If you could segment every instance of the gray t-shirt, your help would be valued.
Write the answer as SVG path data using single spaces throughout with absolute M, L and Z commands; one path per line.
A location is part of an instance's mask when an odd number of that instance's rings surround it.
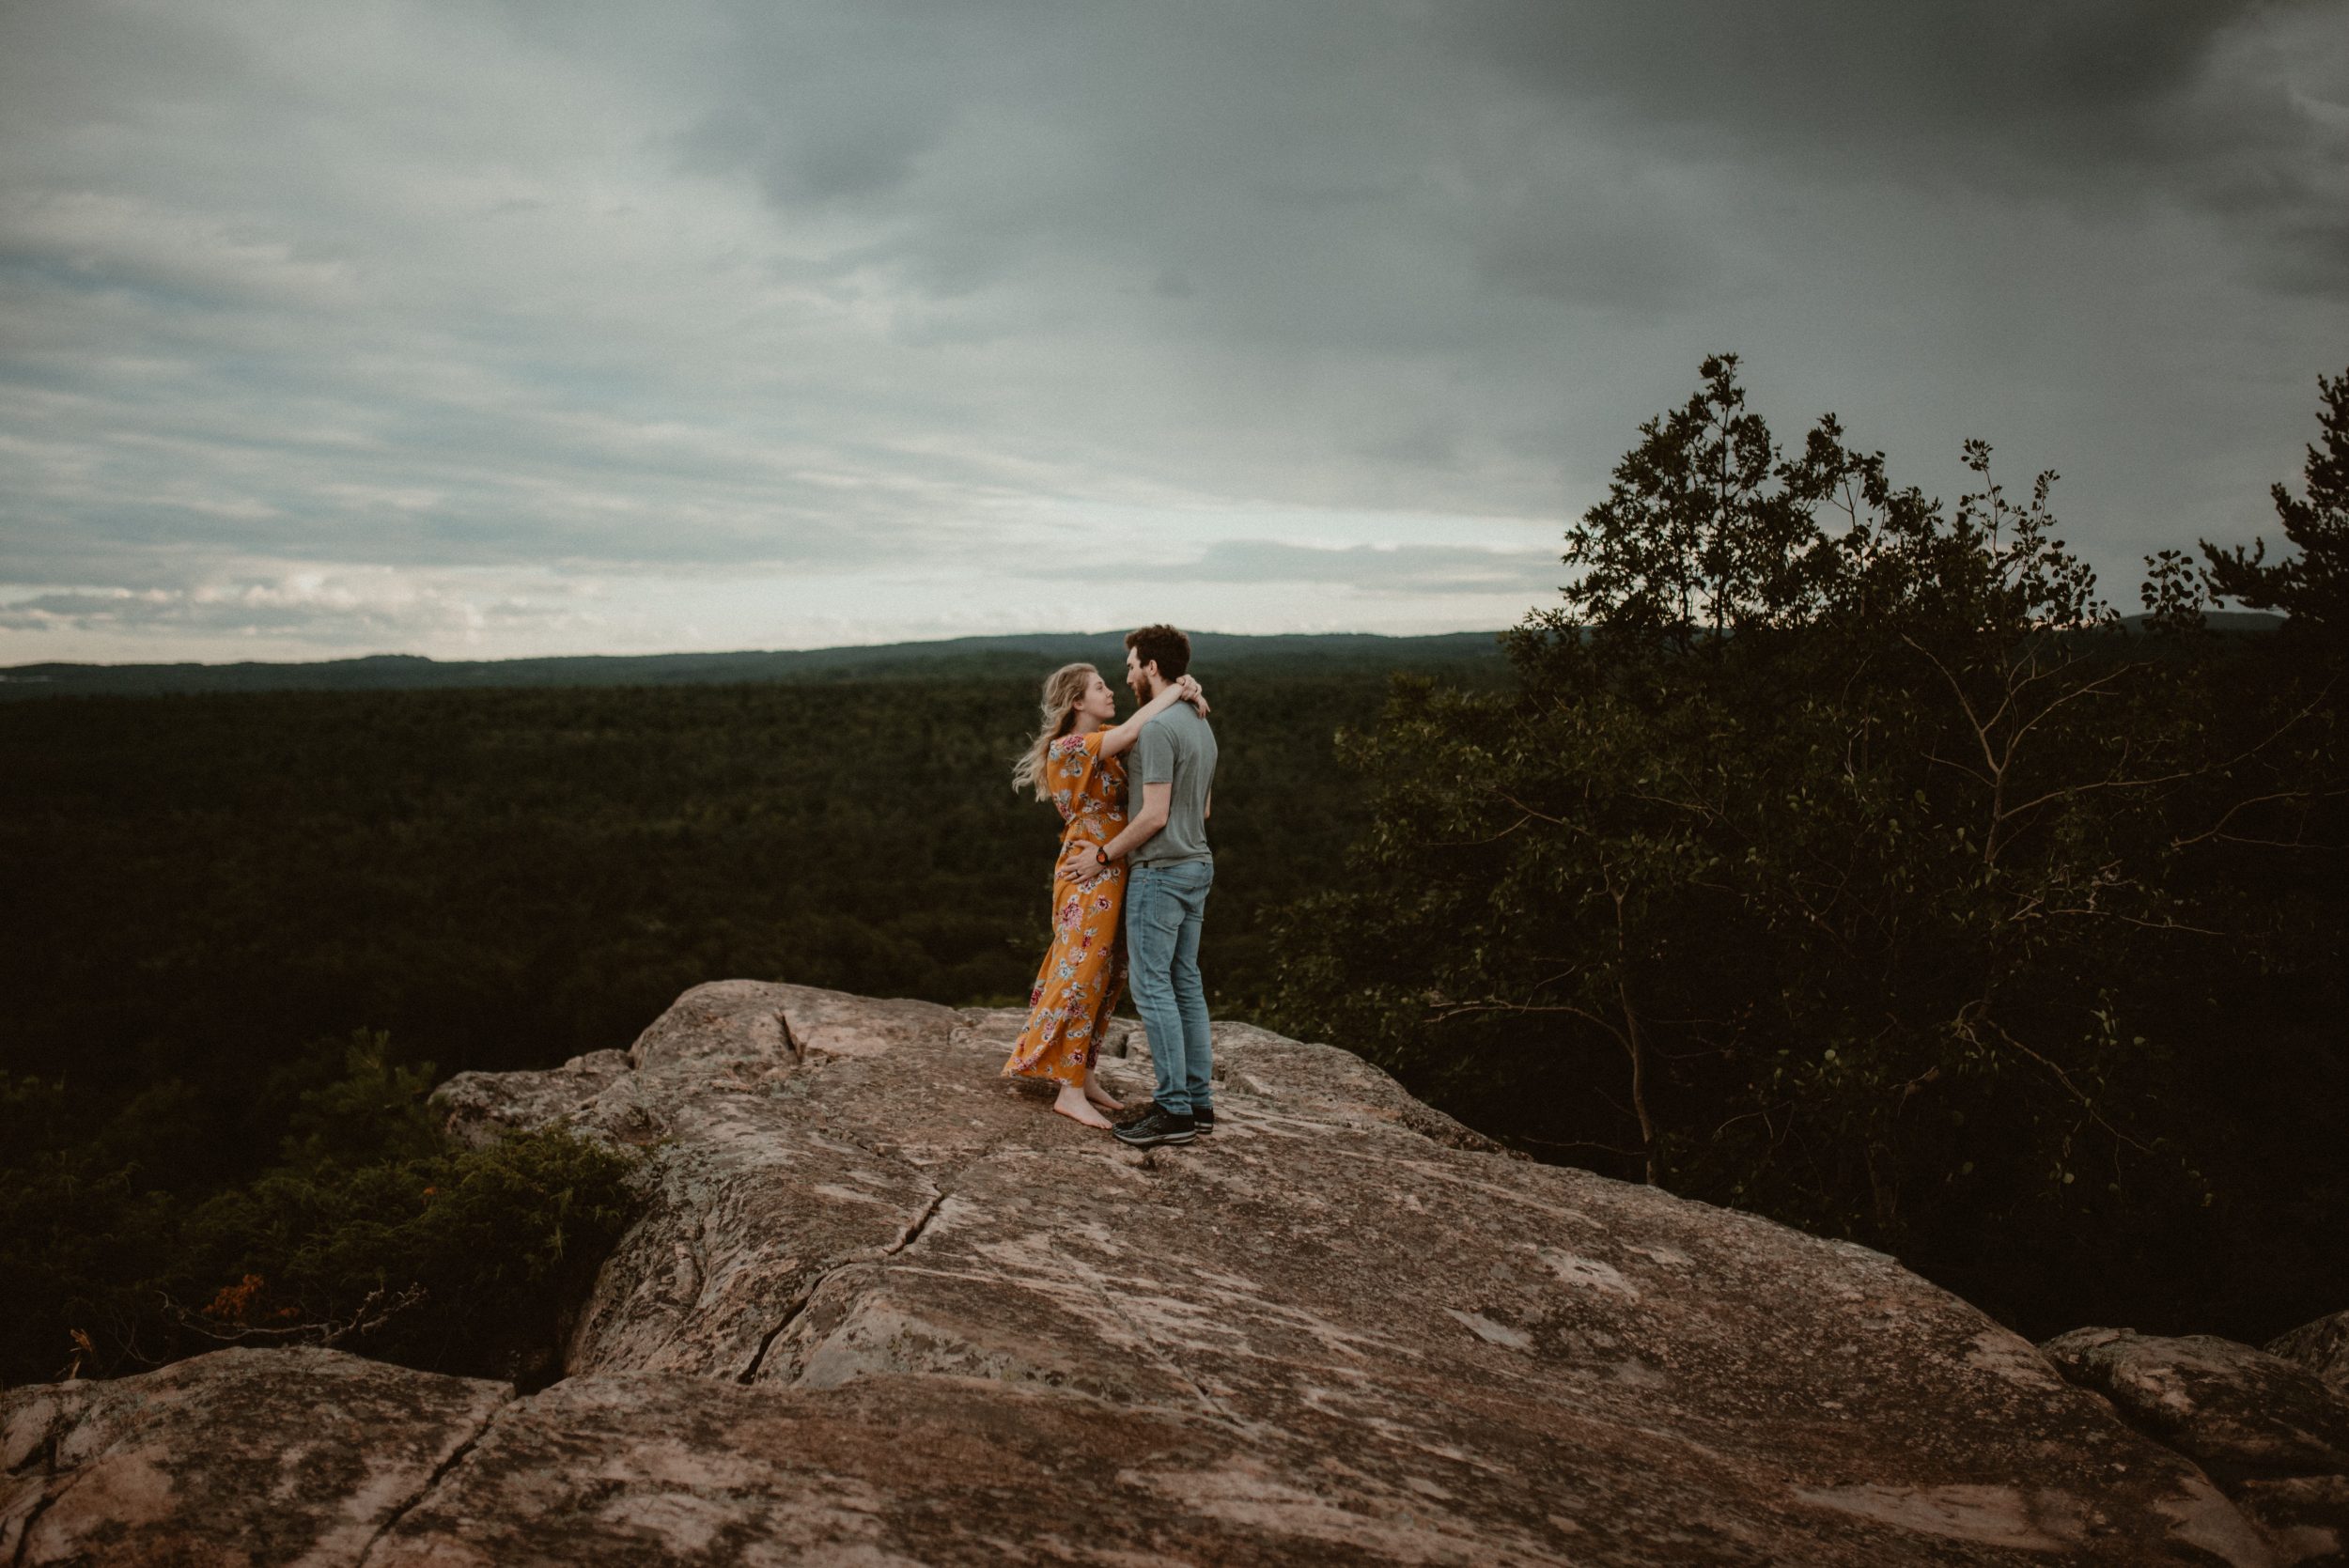
M 1135 760 L 1129 771 L 1129 811 L 1139 811 L 1143 800 L 1142 784 L 1171 784 L 1168 818 L 1162 830 L 1130 853 L 1135 864 L 1161 864 L 1212 858 L 1206 832 L 1206 813 L 1219 752 L 1212 728 L 1189 704 L 1176 704 L 1144 726 L 1134 747 Z

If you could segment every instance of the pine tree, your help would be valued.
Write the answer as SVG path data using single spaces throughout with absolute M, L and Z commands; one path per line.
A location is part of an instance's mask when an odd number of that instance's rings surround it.
M 2201 540 L 2215 592 L 2255 610 L 2278 609 L 2304 626 L 2340 632 L 2349 629 L 2349 370 L 2338 378 L 2318 377 L 2324 405 L 2318 414 L 2323 444 L 2308 446 L 2304 471 L 2306 498 L 2295 497 L 2281 482 L 2270 489 L 2286 540 L 2298 551 L 2296 557 L 2266 565 L 2264 538 L 2255 539 L 2249 551 L 2239 545 L 2223 551 Z

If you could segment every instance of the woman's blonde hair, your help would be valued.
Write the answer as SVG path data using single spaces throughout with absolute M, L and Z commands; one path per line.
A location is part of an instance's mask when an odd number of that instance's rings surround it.
M 1014 790 L 1032 786 L 1038 800 L 1050 799 L 1044 768 L 1051 742 L 1068 733 L 1075 722 L 1077 708 L 1086 693 L 1089 678 L 1098 674 L 1096 667 L 1088 663 L 1069 663 L 1053 672 L 1044 682 L 1040 706 L 1040 728 L 1034 741 L 1022 753 L 1012 773 Z

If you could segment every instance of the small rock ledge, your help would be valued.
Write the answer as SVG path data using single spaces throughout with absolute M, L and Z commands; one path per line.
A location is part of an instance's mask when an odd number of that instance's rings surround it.
M 2155 1337 L 2117 1328 L 2082 1328 L 2047 1341 L 2041 1348 L 2067 1379 L 2108 1397 L 2130 1425 L 2191 1459 L 2263 1528 L 2281 1562 L 2314 1565 L 2349 1563 L 2349 1366 L 2341 1351 L 2349 1335 L 2349 1312 L 2302 1327 L 2263 1350 L 2214 1336 Z
M 0 1563 L 421 1565 L 1340 1561 L 1532 1565 L 2222 1564 L 2248 1568 L 2318 1560 L 2320 1541 L 2255 1524 L 2188 1454 L 2148 1437 L 2027 1343 L 1880 1255 L 1649 1189 L 1511 1157 L 1345 1051 L 1220 1024 L 1220 1131 L 1190 1148 L 1137 1155 L 1048 1111 L 1044 1098 L 995 1075 L 1020 1016 L 730 981 L 689 991 L 626 1052 L 599 1051 L 549 1072 L 459 1076 L 434 1096 L 463 1138 L 556 1122 L 653 1152 L 642 1176 L 647 1205 L 580 1307 L 560 1381 L 533 1395 L 321 1351 L 220 1351 L 134 1378 L 0 1392 Z M 1147 1095 L 1146 1040 L 1122 1032 L 1103 1074 L 1120 1094 Z

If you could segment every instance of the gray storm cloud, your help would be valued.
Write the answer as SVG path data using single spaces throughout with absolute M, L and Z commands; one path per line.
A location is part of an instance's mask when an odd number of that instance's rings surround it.
M 1199 624 L 1283 629 L 1277 582 L 1323 582 L 1367 629 L 1501 624 L 1549 592 L 1560 522 L 1595 498 L 1639 420 L 1685 395 L 1703 352 L 1742 350 L 1759 405 L 1788 433 L 1828 408 L 1929 489 L 1954 487 L 1959 439 L 1985 435 L 2020 469 L 2057 466 L 2069 534 L 2118 579 L 2145 548 L 2250 534 L 2307 436 L 2316 374 L 2349 365 L 2349 31 L 2341 5 L 1999 0 L 1902 5 L 1470 0 L 1462 4 L 849 3 L 328 7 L 187 0 L 0 10 L 0 660 L 200 654 L 237 635 L 295 651 L 351 644 L 579 652 L 623 622 L 641 645 L 1037 625 L 1071 558 L 1137 606 L 1174 594 Z
M 1221 542 L 1180 570 L 1202 581 L 1346 584 L 1382 593 L 1421 594 L 1435 591 L 1502 589 L 1535 597 L 1555 586 L 1561 573 L 1556 556 L 1547 552 L 1499 551 L 1437 546 L 1315 548 L 1265 540 L 1229 540 Z

